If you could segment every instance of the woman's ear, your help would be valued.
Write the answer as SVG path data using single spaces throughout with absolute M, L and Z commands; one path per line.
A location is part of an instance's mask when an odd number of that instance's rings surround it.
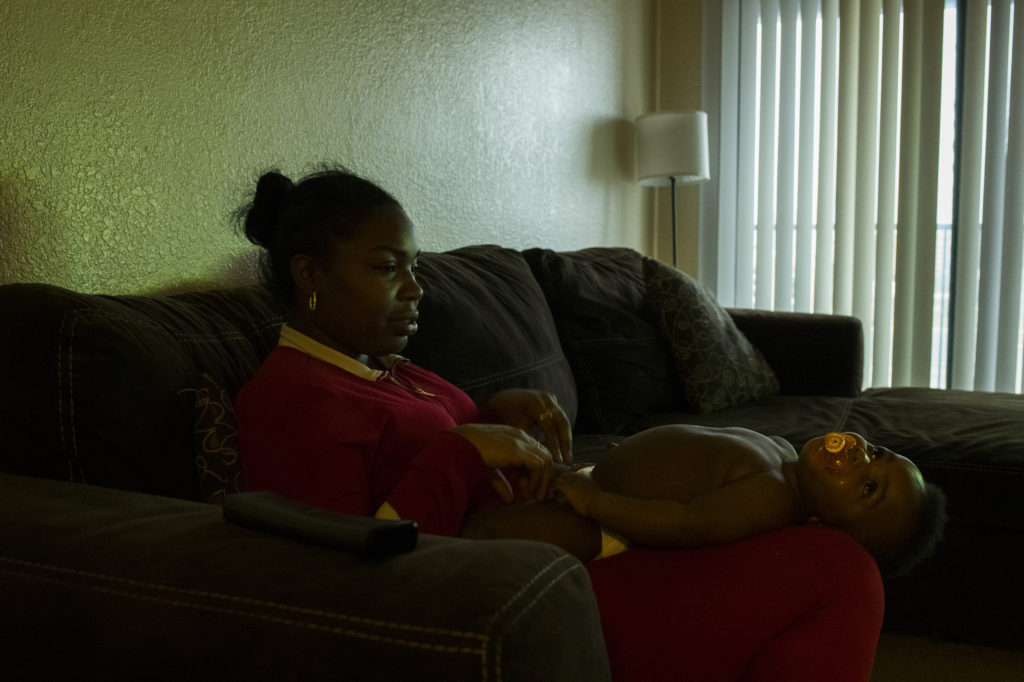
M 305 254 L 296 254 L 291 257 L 290 264 L 293 281 L 298 289 L 308 295 L 317 290 L 321 275 L 321 267 L 317 260 Z

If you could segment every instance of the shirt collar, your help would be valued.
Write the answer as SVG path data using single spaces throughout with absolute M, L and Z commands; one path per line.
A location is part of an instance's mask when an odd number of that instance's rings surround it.
M 388 371 L 373 369 L 351 357 L 317 341 L 310 337 L 284 324 L 281 328 L 278 345 L 296 349 L 318 359 L 333 365 L 360 378 L 371 381 L 376 381 L 385 376 Z M 404 359 L 398 355 L 390 355 L 377 358 L 385 368 L 392 369 L 397 362 Z

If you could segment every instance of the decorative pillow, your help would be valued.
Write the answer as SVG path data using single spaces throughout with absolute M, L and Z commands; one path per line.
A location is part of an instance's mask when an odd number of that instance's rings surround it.
M 419 365 L 439 375 L 465 391 L 478 405 L 496 391 L 508 388 L 532 388 L 552 392 L 570 420 L 575 420 L 577 408 L 576 386 L 571 369 L 562 350 L 555 324 L 542 291 L 519 252 L 493 245 L 475 245 L 440 253 L 422 253 L 419 259 L 418 280 L 425 292 L 419 306 L 420 320 L 418 333 L 411 337 L 403 354 Z
M 737 328 L 729 315 L 702 285 L 680 271 L 644 257 L 643 270 L 649 299 L 657 312 L 661 329 L 671 342 L 673 354 L 687 400 L 700 414 L 707 414 L 780 392 L 778 380 L 762 355 Z
M 204 502 L 223 503 L 224 495 L 240 492 L 243 488 L 241 465 L 238 452 L 236 415 L 231 397 L 210 375 L 202 373 L 198 387 L 183 389 L 178 393 L 194 402 L 194 423 L 193 430 L 195 462 L 198 473 L 201 498 Z

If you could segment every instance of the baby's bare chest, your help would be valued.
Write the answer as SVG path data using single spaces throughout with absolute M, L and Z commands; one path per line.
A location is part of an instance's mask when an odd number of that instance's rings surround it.
M 670 499 L 685 502 L 751 475 L 780 471 L 781 458 L 774 444 L 741 438 L 719 437 L 694 437 L 690 434 L 667 430 L 661 433 L 644 432 L 627 439 L 603 458 L 593 472 L 594 481 L 606 491 L 636 497 L 654 499 Z

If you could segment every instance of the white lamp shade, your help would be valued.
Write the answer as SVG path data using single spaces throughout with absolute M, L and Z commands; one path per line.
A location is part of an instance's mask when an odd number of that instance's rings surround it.
M 702 182 L 710 179 L 708 149 L 707 116 L 704 111 L 689 112 L 660 112 L 639 117 L 636 121 L 636 143 L 638 180 L 641 184 L 649 186 L 668 186 L 673 176 L 679 184 Z

